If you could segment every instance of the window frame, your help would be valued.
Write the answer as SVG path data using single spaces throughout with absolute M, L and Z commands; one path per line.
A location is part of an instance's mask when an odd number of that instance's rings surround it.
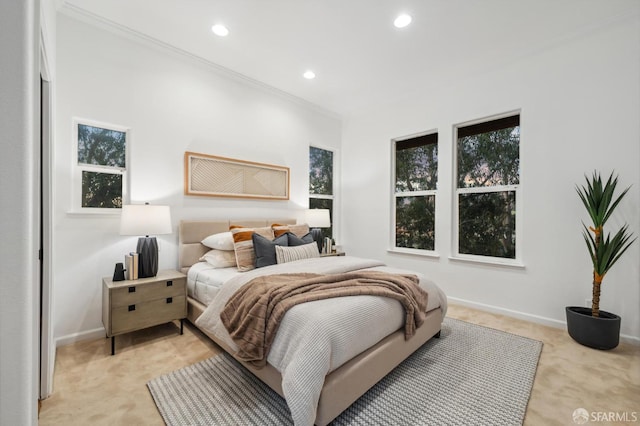
M 90 214 L 113 215 L 120 214 L 122 209 L 118 208 L 82 207 L 82 176 L 83 172 L 87 172 L 122 175 L 122 205 L 129 204 L 129 184 L 131 141 L 131 129 L 128 127 L 76 117 L 72 117 L 72 134 L 73 140 L 72 145 L 73 149 L 72 156 L 72 209 L 67 213 L 76 214 Z M 79 125 L 85 125 L 125 133 L 125 166 L 123 167 L 98 165 L 79 163 L 78 158 L 79 141 L 78 136 L 78 131 Z
M 438 248 L 437 225 L 438 221 L 437 214 L 438 209 L 437 205 L 439 185 L 440 161 L 440 140 L 437 127 L 429 130 L 391 139 L 390 149 L 391 164 L 390 183 L 391 193 L 390 211 L 391 225 L 389 235 L 389 245 L 388 252 L 430 257 L 439 258 Z M 415 191 L 404 191 L 396 192 L 396 161 L 397 143 L 400 142 L 434 134 L 438 139 L 436 145 L 438 152 L 438 169 L 437 174 L 436 189 Z M 397 198 L 402 197 L 417 197 L 421 196 L 434 196 L 434 250 L 402 247 L 396 246 L 396 213 Z
M 307 155 L 310 155 L 311 148 L 319 149 L 324 151 L 328 151 L 332 153 L 332 177 L 331 194 L 317 194 L 311 193 L 310 186 L 310 182 L 308 185 L 308 208 L 310 208 L 310 199 L 331 200 L 332 207 L 330 211 L 331 223 L 331 238 L 337 241 L 336 237 L 337 221 L 337 200 L 336 187 L 337 189 L 336 181 L 337 177 L 336 172 L 337 172 L 336 165 L 338 156 L 338 152 L 335 148 L 314 144 L 310 144 L 307 151 Z M 309 169 L 308 176 L 310 176 L 310 162 L 309 165 Z
M 523 222 L 522 171 L 522 122 L 522 114 L 520 109 L 478 119 L 455 124 L 452 127 L 453 148 L 452 163 L 452 208 L 452 237 L 451 254 L 448 259 L 519 268 L 524 268 L 523 255 Z M 520 164 L 518 179 L 518 184 L 501 185 L 486 187 L 480 187 L 458 188 L 458 129 L 469 126 L 498 120 L 518 115 L 520 121 L 519 128 L 518 156 Z M 515 238 L 516 242 L 515 249 L 515 258 L 509 258 L 459 253 L 459 235 L 460 227 L 459 202 L 461 194 L 498 193 L 515 191 Z

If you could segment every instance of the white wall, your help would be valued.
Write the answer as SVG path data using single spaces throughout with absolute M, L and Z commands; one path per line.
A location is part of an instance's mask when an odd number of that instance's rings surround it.
M 0 269 L 2 273 L 0 280 L 0 425 L 37 425 L 38 372 L 39 286 L 37 270 L 38 237 L 37 216 L 38 179 L 37 162 L 39 139 L 39 84 L 38 65 L 39 27 L 38 23 L 39 11 L 37 1 L 28 0 L 19 2 L 0 2 L 0 50 L 2 57 L 0 64 L 0 132 L 2 152 L 0 159 Z
M 131 127 L 131 202 L 170 205 L 175 228 L 181 219 L 206 218 L 276 217 L 291 216 L 291 210 L 303 210 L 308 204 L 308 145 L 315 144 L 339 149 L 341 141 L 341 123 L 336 117 L 259 85 L 224 76 L 212 67 L 183 55 L 110 31 L 104 30 L 59 13 L 57 25 L 57 70 L 55 207 L 54 310 L 55 337 L 62 343 L 72 341 L 77 336 L 102 335 L 100 278 L 112 275 L 115 263 L 123 261 L 123 255 L 135 248 L 137 238 L 118 235 L 119 215 L 92 216 L 68 214 L 72 206 L 72 116 Z M 291 167 L 291 197 L 289 201 L 266 201 L 189 197 L 183 196 L 183 157 L 185 150 Z M 159 237 L 161 269 L 177 267 L 177 233 Z
M 43 66 L 48 81 L 54 80 L 55 74 L 55 60 L 56 54 L 55 50 L 56 32 L 56 0 L 42 0 L 40 3 L 40 29 L 43 48 L 45 58 Z
M 343 245 L 350 254 L 379 258 L 388 263 L 424 272 L 442 286 L 450 298 L 477 306 L 560 326 L 565 321 L 564 306 L 583 305 L 591 295 L 590 261 L 581 234 L 581 220 L 588 219 L 574 189 L 575 184 L 584 182 L 583 175 L 597 169 L 606 174 L 615 169 L 623 186 L 634 185 L 610 225 L 626 222 L 637 236 L 640 232 L 640 125 L 640 21 L 636 14 L 538 51 L 529 51 L 523 46 L 523 56 L 486 67 L 483 72 L 464 77 L 464 70 L 446 81 L 428 82 L 397 104 L 385 104 L 357 114 L 345 121 L 343 137 Z M 524 233 L 522 240 L 525 269 L 517 269 L 450 261 L 453 195 L 452 144 L 452 125 L 521 108 L 521 178 L 524 212 L 517 220 L 523 221 Z M 440 255 L 437 259 L 388 253 L 390 220 L 391 139 L 435 128 L 439 130 L 439 190 L 436 203 L 436 248 Z M 636 243 L 604 279 L 601 308 L 622 316 L 622 334 L 640 340 L 640 243 Z

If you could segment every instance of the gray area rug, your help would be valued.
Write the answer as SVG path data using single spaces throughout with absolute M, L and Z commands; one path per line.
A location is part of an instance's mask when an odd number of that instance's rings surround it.
M 444 322 L 440 339 L 431 339 L 333 421 L 332 425 L 522 425 L 542 346 L 541 342 L 457 320 L 447 318 Z M 227 354 L 222 354 L 151 380 L 147 385 L 166 424 L 170 426 L 185 425 L 292 425 L 286 401 L 246 370 Z

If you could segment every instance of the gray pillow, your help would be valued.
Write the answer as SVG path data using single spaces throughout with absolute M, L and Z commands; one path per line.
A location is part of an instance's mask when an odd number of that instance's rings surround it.
M 272 241 L 256 233 L 253 233 L 252 237 L 256 260 L 255 263 L 256 268 L 277 264 L 275 247 L 276 245 L 283 246 L 288 246 L 288 241 L 287 234 L 284 234 L 276 238 Z
M 288 239 L 288 246 L 298 246 L 310 243 L 315 241 L 311 233 L 308 233 L 301 237 L 299 237 L 294 234 L 290 232 L 286 232 L 288 233 L 282 235 L 287 235 Z

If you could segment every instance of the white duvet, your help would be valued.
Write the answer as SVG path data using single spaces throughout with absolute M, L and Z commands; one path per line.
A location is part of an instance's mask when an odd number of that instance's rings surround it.
M 283 392 L 295 424 L 299 426 L 313 425 L 320 394 L 326 375 L 404 325 L 404 309 L 400 303 L 393 299 L 376 296 L 350 296 L 310 302 L 295 306 L 285 314 L 266 360 L 281 373 Z M 198 326 L 217 336 L 233 350 L 238 350 L 219 318 L 220 313 L 233 293 L 250 280 L 261 275 L 304 272 L 319 273 L 343 273 L 362 269 L 377 270 L 394 273 L 415 273 L 388 267 L 377 261 L 349 256 L 308 259 L 256 269 L 233 277 L 222 286 L 210 304 L 196 322 Z M 434 283 L 417 274 L 420 279 L 420 286 L 429 293 L 427 311 L 441 307 L 444 316 L 446 312 L 446 296 Z

